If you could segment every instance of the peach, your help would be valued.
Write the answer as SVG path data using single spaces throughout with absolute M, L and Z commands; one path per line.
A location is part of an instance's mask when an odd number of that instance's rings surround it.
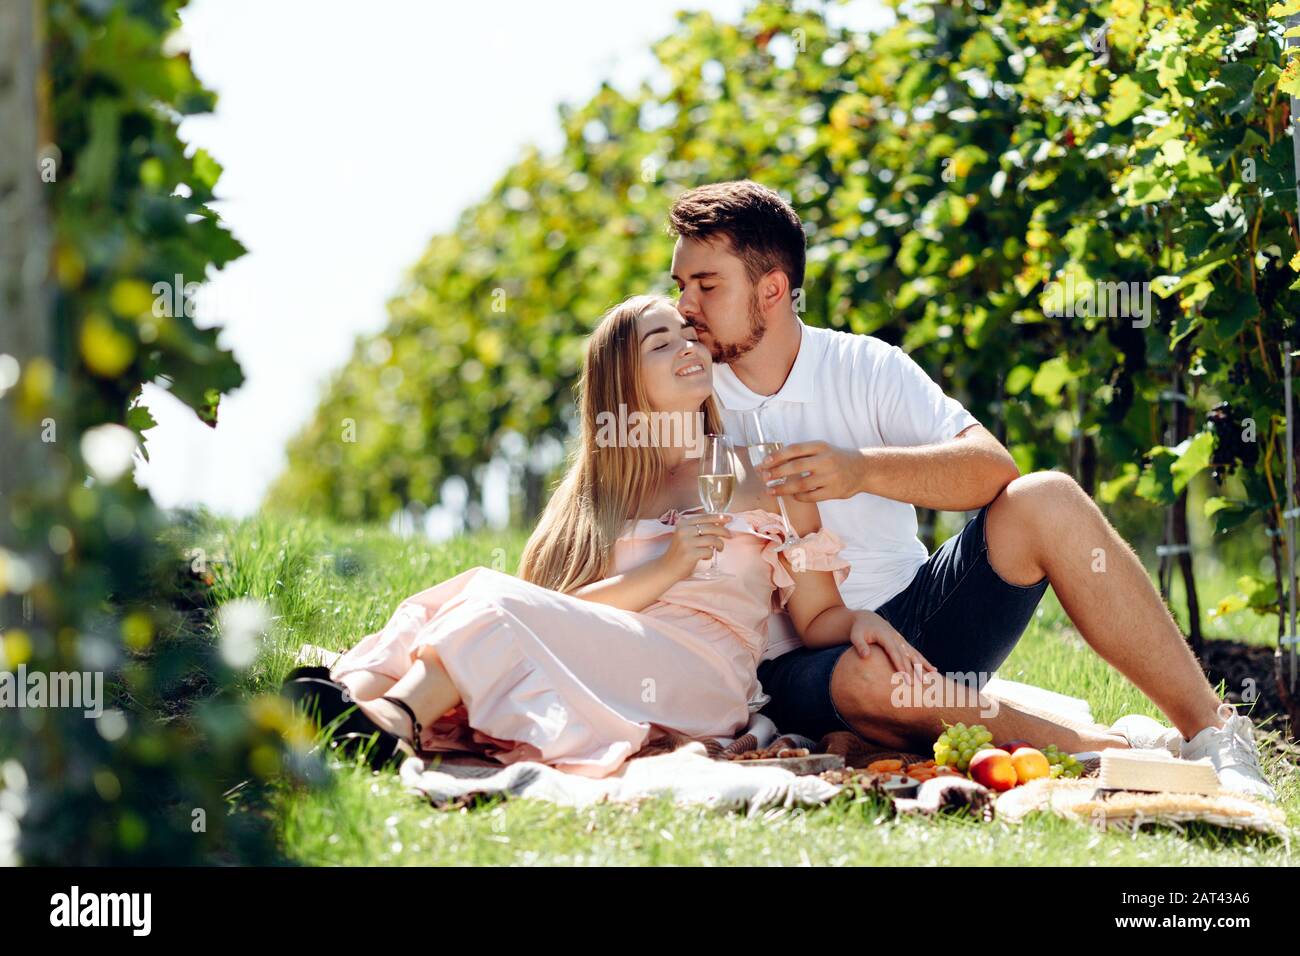
M 973 780 L 994 790 L 1001 791 L 1009 790 L 1017 785 L 1018 777 L 1010 754 L 1000 749 L 992 748 L 979 751 L 972 757 L 969 766 L 969 774 Z
M 1005 751 L 1010 754 L 1014 754 L 1016 750 L 1022 747 L 1032 747 L 1031 743 L 1025 740 L 1016 739 L 1000 744 L 996 744 L 997 748 Z
M 1012 751 L 1011 758 L 1017 777 L 1018 783 L 1022 784 L 1034 779 L 1048 777 L 1050 773 L 1050 765 L 1045 755 L 1040 751 L 1032 747 L 1024 746 Z

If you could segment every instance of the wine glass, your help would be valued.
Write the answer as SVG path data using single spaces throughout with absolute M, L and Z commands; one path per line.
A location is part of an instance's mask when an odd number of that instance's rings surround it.
M 750 460 L 755 467 L 766 458 L 780 450 L 784 443 L 771 436 L 770 427 L 765 429 L 763 423 L 763 411 L 765 406 L 761 405 L 744 413 L 746 421 L 746 431 L 750 440 L 748 447 Z M 800 544 L 802 540 L 795 532 L 789 520 L 783 498 L 778 493 L 777 502 L 785 530 L 786 540 L 777 550 L 782 551 Z M 784 483 L 785 479 L 776 479 L 777 486 Z
M 732 442 L 728 436 L 711 434 L 706 435 L 697 479 L 700 499 L 705 511 L 710 514 L 723 514 L 729 506 L 734 493 L 736 481 Z M 718 558 L 715 550 L 709 567 L 693 575 L 696 580 L 714 580 L 733 576 L 718 569 Z

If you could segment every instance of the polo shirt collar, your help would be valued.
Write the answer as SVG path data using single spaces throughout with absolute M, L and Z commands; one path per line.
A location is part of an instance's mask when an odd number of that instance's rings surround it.
M 773 396 L 761 396 L 749 389 L 727 365 L 718 369 L 719 385 L 724 393 L 724 407 L 739 410 L 753 408 L 770 401 L 779 401 L 808 404 L 815 402 L 817 373 L 820 362 L 819 344 L 804 322 L 796 315 L 800 330 L 800 343 L 798 353 L 785 382 Z

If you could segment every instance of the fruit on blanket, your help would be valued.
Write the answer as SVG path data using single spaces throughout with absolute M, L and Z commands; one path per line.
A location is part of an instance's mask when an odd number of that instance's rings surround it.
M 833 784 L 865 790 L 871 789 L 875 778 L 869 776 L 862 770 L 849 767 L 824 771 L 816 775 L 821 779 Z
M 723 759 L 739 761 L 750 761 L 804 757 L 809 756 L 810 752 L 807 748 L 793 748 L 784 746 L 772 745 L 767 747 L 738 753 L 723 753 Z
M 1050 776 L 1050 765 L 1045 755 L 1037 749 L 1029 746 L 1022 746 L 1011 752 L 1011 758 L 1016 774 L 1018 784 L 1024 784 L 1031 780 Z
M 906 770 L 907 775 L 919 780 L 932 779 L 936 777 L 952 776 L 956 777 L 964 775 L 954 767 L 938 764 L 932 760 L 917 764 L 909 765 Z
M 1083 768 L 1080 762 L 1071 754 L 1060 751 L 1055 744 L 1046 746 L 1043 752 L 1049 764 L 1049 775 L 1053 778 L 1061 777 L 1076 778 L 1082 776 Z
M 973 725 L 968 727 L 961 722 L 947 727 L 934 744 L 934 755 L 936 764 L 953 767 L 965 774 L 970 764 L 971 758 L 979 751 L 992 748 L 992 734 L 982 725 Z
M 994 748 L 978 751 L 970 760 L 969 771 L 971 778 L 977 782 L 994 790 L 1001 791 L 1009 790 L 1018 784 L 1018 778 L 1015 766 L 1010 755 L 1006 751 Z

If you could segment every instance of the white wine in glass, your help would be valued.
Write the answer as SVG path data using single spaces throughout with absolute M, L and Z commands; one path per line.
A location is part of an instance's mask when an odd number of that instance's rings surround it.
M 708 514 L 723 514 L 730 505 L 734 493 L 736 481 L 732 441 L 725 435 L 706 435 L 697 482 L 701 503 Z M 730 576 L 718 568 L 718 557 L 715 549 L 710 566 L 692 576 L 698 580 L 714 580 Z
M 748 448 L 751 462 L 755 467 L 766 458 L 780 450 L 784 446 L 781 441 L 772 439 L 763 426 L 762 414 L 763 406 L 745 412 L 748 428 L 746 429 L 750 442 Z M 778 550 L 784 550 L 798 545 L 802 540 L 795 532 L 789 520 L 783 499 L 778 493 L 777 501 L 787 538 Z
M 698 479 L 699 493 L 705 510 L 712 514 L 724 512 L 729 505 L 734 494 L 735 476 L 723 474 L 711 474 L 709 475 L 700 475 Z

